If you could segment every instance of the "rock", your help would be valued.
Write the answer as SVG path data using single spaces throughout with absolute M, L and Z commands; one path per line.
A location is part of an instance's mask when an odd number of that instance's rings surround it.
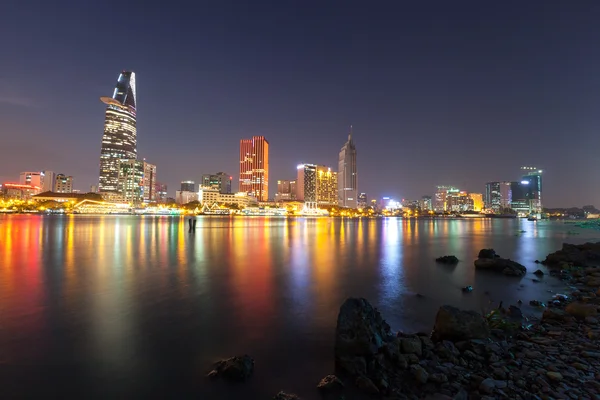
M 380 392 L 376 385 L 370 379 L 365 376 L 360 376 L 356 379 L 355 384 L 357 388 L 364 392 L 371 394 L 379 394 Z
M 540 264 L 541 262 L 540 261 L 536 259 L 534 262 L 536 264 Z M 542 272 L 539 270 L 538 270 L 538 271 Z
M 273 400 L 302 400 L 297 395 L 288 393 L 281 391 L 280 392 L 276 394 L 273 398 Z
M 592 279 L 587 279 L 585 283 L 587 286 L 594 287 L 600 287 L 600 278 L 590 278 Z
M 458 341 L 473 339 L 482 339 L 490 337 L 490 329 L 485 319 L 479 314 L 473 311 L 464 311 L 448 305 L 443 305 L 438 311 L 434 325 L 434 331 L 432 335 L 432 339 L 439 341 L 443 340 Z
M 453 400 L 468 400 L 468 393 L 465 389 L 461 387 L 461 388 L 457 394 L 453 397 Z
M 509 319 L 516 321 L 521 321 L 523 318 L 523 314 L 521 309 L 515 306 L 511 305 L 510 305 L 507 311 L 507 315 Z
M 495 382 L 492 378 L 488 378 L 483 380 L 479 386 L 479 391 L 482 393 L 488 394 L 492 394 L 494 392 L 495 388 Z
M 436 262 L 440 263 L 453 265 L 458 263 L 459 261 L 457 257 L 453 255 L 448 255 L 444 256 L 436 258 Z
M 417 382 L 424 384 L 428 381 L 429 377 L 429 375 L 425 370 L 424 368 L 417 364 L 413 364 L 415 365 L 411 365 L 410 370 L 411 373 Z
M 531 359 L 541 359 L 545 356 L 539 351 L 526 351 L 525 353 L 525 357 Z
M 564 378 L 563 377 L 559 372 L 548 371 L 546 374 L 546 376 L 550 379 L 554 381 L 560 381 Z
M 577 319 L 583 320 L 587 317 L 593 317 L 598 315 L 597 308 L 595 305 L 576 302 L 572 302 L 566 306 L 565 310 L 568 314 L 573 316 Z
M 254 360 L 249 355 L 245 355 L 241 356 L 237 356 L 217 362 L 214 366 L 213 370 L 209 372 L 208 377 L 214 378 L 221 376 L 226 379 L 234 381 L 243 381 L 252 375 L 254 367 Z
M 383 319 L 378 311 L 364 298 L 348 298 L 341 307 L 337 318 L 335 349 L 336 358 L 348 356 L 366 356 L 375 354 L 385 341 L 389 341 L 393 337 L 390 332 L 390 327 Z
M 422 346 L 421 341 L 419 337 L 413 337 L 411 338 L 402 338 L 400 341 L 400 346 L 402 354 L 414 354 L 420 357 L 422 354 Z
M 341 371 L 350 375 L 351 376 L 357 376 L 361 375 L 366 374 L 366 362 L 365 358 L 361 357 L 336 357 L 336 368 Z
M 587 266 L 597 264 L 600 259 L 600 243 L 587 243 L 580 245 L 575 245 L 564 243 L 562 249 L 553 253 L 548 255 L 542 264 L 554 267 L 558 267 L 562 264 L 571 264 L 577 266 Z
M 585 323 L 586 323 L 590 325 L 595 325 L 599 323 L 599 322 L 597 318 L 588 316 L 589 317 L 585 317 Z
M 532 300 L 528 303 L 531 305 L 537 307 L 546 307 L 545 303 L 541 302 L 537 300 Z
M 515 276 L 524 276 L 527 270 L 524 266 L 514 261 L 508 259 L 498 258 L 480 258 L 476 260 L 475 259 L 474 264 L 476 268 L 482 270 L 486 270 L 503 273 L 504 275 Z
M 497 255 L 494 249 L 481 249 L 478 255 L 478 258 L 486 259 L 490 259 L 499 258 L 499 255 Z
M 539 269 L 535 271 L 534 274 L 534 275 L 539 276 L 544 276 L 544 272 Z
M 542 316 L 542 322 L 554 321 L 561 322 L 567 322 L 572 320 L 573 318 L 564 311 L 559 309 L 553 308 L 549 308 L 544 310 L 544 312 Z
M 441 373 L 434 373 L 429 376 L 429 381 L 439 384 L 442 384 L 448 382 L 448 378 L 445 374 Z
M 344 386 L 343 382 L 335 375 L 327 375 L 318 383 L 317 388 L 318 389 L 325 392 L 328 392 L 342 389 Z

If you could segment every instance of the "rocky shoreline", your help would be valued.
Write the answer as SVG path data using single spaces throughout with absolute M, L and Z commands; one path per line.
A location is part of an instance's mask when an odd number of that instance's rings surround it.
M 345 399 L 351 393 L 361 393 L 367 398 L 380 398 L 392 400 L 413 399 L 452 399 L 456 400 L 479 399 L 600 399 L 600 325 L 597 318 L 600 305 L 600 243 L 588 243 L 577 246 L 565 244 L 562 249 L 549 255 L 541 263 L 547 266 L 551 274 L 571 285 L 571 292 L 554 296 L 546 302 L 534 300 L 530 303 L 544 308 L 542 318 L 534 321 L 524 318 L 519 305 L 501 306 L 485 315 L 448 306 L 439 307 L 432 333 L 407 334 L 393 331 L 381 315 L 365 298 L 350 298 L 340 307 L 335 334 L 335 375 L 328 375 L 318 384 L 317 389 L 326 399 Z M 220 362 L 209 375 L 242 380 L 252 375 L 253 361 L 244 355 Z M 509 275 L 522 276 L 520 264 L 497 257 L 492 249 L 483 249 L 474 265 Z M 300 399 L 297 395 L 280 392 L 272 398 L 280 400 Z

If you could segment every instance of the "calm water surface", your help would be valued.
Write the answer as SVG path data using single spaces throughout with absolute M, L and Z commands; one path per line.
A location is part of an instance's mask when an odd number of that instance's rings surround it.
M 547 290 L 561 290 L 561 284 L 547 277 L 542 284 L 533 283 L 534 259 L 542 259 L 565 241 L 576 243 L 598 239 L 596 232 L 558 223 L 517 220 L 451 220 L 413 221 L 395 219 L 373 220 L 225 218 L 199 218 L 195 233 L 188 233 L 186 221 L 178 217 L 76 216 L 0 216 L 0 397 L 75 396 L 83 398 L 222 398 L 269 398 L 280 389 L 298 393 L 306 399 L 316 398 L 315 383 L 333 369 L 333 336 L 338 308 L 347 296 L 363 296 L 379 307 L 394 329 L 407 331 L 430 330 L 436 310 L 443 303 L 481 311 L 492 301 L 508 303 L 548 298 Z M 203 377 L 212 361 L 244 352 L 256 357 L 256 375 L 242 386 L 208 382 Z M 494 247 L 500 255 L 520 261 L 529 269 L 523 280 L 475 272 L 472 262 L 480 248 Z M 434 257 L 452 253 L 462 261 L 455 267 L 436 265 Z M 475 292 L 465 295 L 459 288 L 472 284 Z M 569 230 L 581 233 L 568 236 Z M 534 311 L 524 306 L 526 314 Z

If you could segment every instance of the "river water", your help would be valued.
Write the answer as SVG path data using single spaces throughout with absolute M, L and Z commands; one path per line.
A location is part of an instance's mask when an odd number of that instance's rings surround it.
M 597 232 L 546 221 L 498 220 L 306 219 L 199 217 L 195 232 L 188 232 L 187 221 L 179 217 L 0 215 L 0 397 L 147 398 L 151 397 L 236 399 L 268 398 L 281 389 L 297 393 L 306 399 L 317 398 L 315 386 L 321 377 L 333 371 L 333 346 L 336 317 L 341 303 L 349 296 L 364 296 L 380 309 L 394 330 L 430 331 L 437 308 L 445 303 L 482 312 L 503 300 L 505 305 L 546 298 L 563 288 L 559 282 L 546 276 L 541 283 L 533 283 L 534 259 L 540 259 L 566 242 L 600 241 Z M 203 377 L 213 361 L 246 352 L 257 360 L 254 378 L 240 386 L 208 381 Z M 521 279 L 474 271 L 473 262 L 480 248 L 493 247 L 500 255 L 519 261 L 528 268 L 528 275 Z M 462 261 L 455 267 L 435 264 L 435 257 L 448 254 L 454 254 Z M 461 287 L 472 284 L 474 292 L 463 295 Z M 525 314 L 535 312 L 524 304 Z

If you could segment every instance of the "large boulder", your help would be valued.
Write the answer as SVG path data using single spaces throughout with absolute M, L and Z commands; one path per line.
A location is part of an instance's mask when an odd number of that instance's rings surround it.
M 514 261 L 508 259 L 500 258 L 479 258 L 473 262 L 476 268 L 482 270 L 486 270 L 503 273 L 504 275 L 515 276 L 524 276 L 527 271 L 526 267 Z
M 378 311 L 364 298 L 349 298 L 343 304 L 338 315 L 335 338 L 335 351 L 336 359 L 347 357 L 361 357 L 374 355 L 383 344 L 394 339 L 389 326 L 383 319 Z
M 445 255 L 447 256 L 443 256 L 436 258 L 436 262 L 444 264 L 454 265 L 458 263 L 459 261 L 457 257 L 453 255 Z
M 253 358 L 247 355 L 237 356 L 214 363 L 213 370 L 209 372 L 208 377 L 214 378 L 222 376 L 224 379 L 235 381 L 243 381 L 252 375 L 254 368 L 254 362 Z
M 548 255 L 542 264 L 552 267 L 558 267 L 563 264 L 571 264 L 575 266 L 585 266 L 596 265 L 600 263 L 600 242 L 596 243 L 587 243 L 579 245 L 575 245 L 566 243 L 563 244 L 562 249 Z
M 432 338 L 437 341 L 448 340 L 455 342 L 472 339 L 483 339 L 490 337 L 490 329 L 484 317 L 476 312 L 472 311 L 464 311 L 448 305 L 443 305 L 438 311 L 436 316 Z
M 281 391 L 280 392 L 276 394 L 273 398 L 273 400 L 302 400 L 298 396 L 292 393 L 288 393 Z
M 481 249 L 478 255 L 478 258 L 489 259 L 500 258 L 500 256 L 494 251 L 496 250 L 489 248 L 491 249 Z

